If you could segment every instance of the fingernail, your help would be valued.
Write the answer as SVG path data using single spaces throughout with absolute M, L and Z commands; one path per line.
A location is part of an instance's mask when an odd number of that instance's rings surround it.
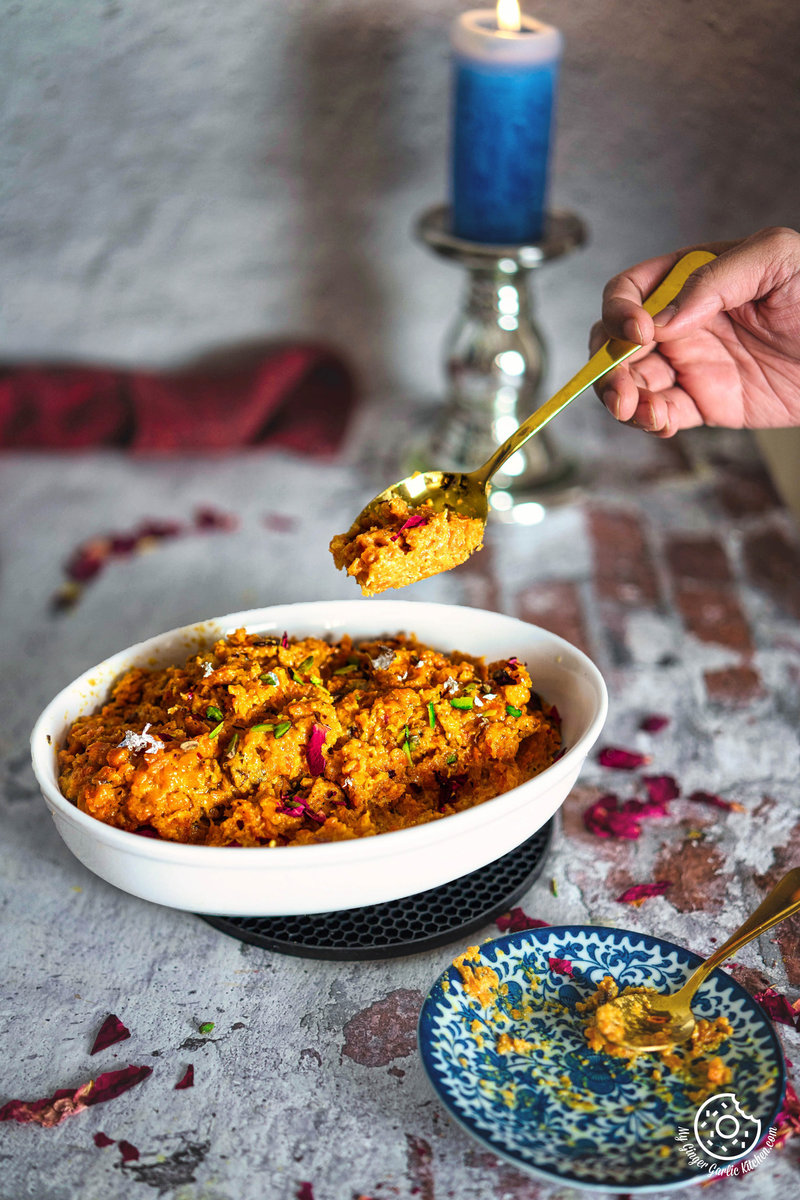
M 647 415 L 645 419 L 642 423 L 642 427 L 650 431 L 654 431 L 656 427 L 655 414 L 652 402 L 648 401 L 647 404 Z
M 644 341 L 639 321 L 634 318 L 629 318 L 624 322 L 623 329 L 626 339 L 641 345 Z
M 674 304 L 670 304 L 654 317 L 654 325 L 659 328 L 665 327 L 677 313 L 677 308 Z
M 614 389 L 609 388 L 604 391 L 602 395 L 602 402 L 615 418 L 619 418 L 619 393 Z

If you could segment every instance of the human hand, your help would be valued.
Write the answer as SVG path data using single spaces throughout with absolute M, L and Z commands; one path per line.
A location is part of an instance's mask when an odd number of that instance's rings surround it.
M 770 227 L 742 240 L 686 248 L 711 250 L 719 257 L 694 271 L 675 300 L 653 319 L 641 303 L 687 250 L 648 260 L 611 279 L 604 289 L 602 320 L 591 329 L 590 349 L 593 354 L 609 336 L 642 343 L 642 349 L 595 385 L 604 404 L 616 418 L 663 437 L 697 425 L 760 428 L 800 425 L 800 232 Z

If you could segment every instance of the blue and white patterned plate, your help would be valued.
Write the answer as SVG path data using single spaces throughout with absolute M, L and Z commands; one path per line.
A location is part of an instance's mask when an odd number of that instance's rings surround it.
M 620 986 L 647 985 L 666 992 L 677 989 L 701 959 L 679 946 L 635 932 L 587 926 L 552 926 L 504 936 L 481 945 L 481 962 L 494 968 L 506 990 L 491 1015 L 464 990 L 458 969 L 449 967 L 430 990 L 419 1019 L 419 1045 L 425 1070 L 442 1103 L 467 1132 L 495 1153 L 538 1176 L 579 1187 L 632 1193 L 681 1187 L 709 1178 L 709 1170 L 694 1163 L 686 1147 L 694 1142 L 694 1121 L 698 1106 L 686 1094 L 689 1085 L 665 1070 L 657 1083 L 651 1075 L 658 1061 L 647 1055 L 634 1064 L 587 1049 L 575 1003 L 590 994 L 604 975 L 611 975 Z M 767 1134 L 780 1108 L 785 1085 L 785 1067 L 780 1044 L 769 1019 L 741 986 L 717 969 L 697 993 L 692 1006 L 698 1017 L 728 1016 L 735 1033 L 717 1052 L 732 1069 L 734 1079 L 719 1092 L 733 1093 L 741 1111 L 761 1122 L 761 1137 Z M 541 1046 L 529 1053 L 497 1054 L 496 1037 L 505 1031 Z M 573 968 L 573 978 L 549 970 L 549 957 L 569 960 Z M 688 1130 L 688 1139 L 677 1141 L 681 1129 Z M 718 1162 L 725 1169 L 733 1160 Z

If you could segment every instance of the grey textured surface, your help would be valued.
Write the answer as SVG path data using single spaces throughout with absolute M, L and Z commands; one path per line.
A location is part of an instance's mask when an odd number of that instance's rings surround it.
M 187 1200 L 295 1200 L 301 1181 L 312 1183 L 314 1200 L 373 1198 L 564 1200 L 574 1193 L 541 1185 L 485 1154 L 445 1116 L 427 1088 L 414 1047 L 414 1025 L 422 995 L 461 944 L 402 960 L 356 964 L 303 961 L 235 943 L 193 916 L 136 900 L 94 878 L 63 848 L 36 790 L 27 759 L 27 734 L 37 713 L 59 686 L 114 649 L 167 627 L 246 605 L 353 595 L 353 586 L 330 566 L 324 545 L 376 483 L 360 453 L 327 468 L 275 454 L 212 462 L 152 463 L 104 457 L 5 460 L 0 475 L 0 712 L 0 817 L 2 821 L 2 1097 L 34 1099 L 130 1062 L 152 1065 L 153 1075 L 133 1091 L 49 1129 L 4 1125 L 0 1148 L 1 1200 L 108 1200 L 155 1195 Z M 653 753 L 652 770 L 674 771 L 684 789 L 715 789 L 745 805 L 747 813 L 721 814 L 676 801 L 669 821 L 649 824 L 640 842 L 601 842 L 584 831 L 579 814 L 601 786 L 630 793 L 636 782 L 590 764 L 565 808 L 550 863 L 522 903 L 528 913 L 549 921 L 604 922 L 660 933 L 707 954 L 765 890 L 764 876 L 799 844 L 796 804 L 799 655 L 795 622 L 760 589 L 745 585 L 740 564 L 743 539 L 764 525 L 797 538 L 779 507 L 733 522 L 715 502 L 717 470 L 705 449 L 722 446 L 716 460 L 753 467 L 742 437 L 685 440 L 683 458 L 670 446 L 612 426 L 605 413 L 589 408 L 582 451 L 596 478 L 591 501 L 553 512 L 535 529 L 493 527 L 486 551 L 465 568 L 416 586 L 406 595 L 522 611 L 529 591 L 569 583 L 583 599 L 584 634 L 609 683 L 613 705 L 604 739 Z M 704 670 L 740 660 L 730 648 L 702 643 L 685 631 L 674 607 L 618 607 L 616 629 L 595 592 L 597 559 L 587 519 L 610 504 L 643 521 L 662 578 L 664 541 L 677 531 L 718 535 L 728 551 L 756 646 L 748 660 L 761 674 L 763 693 L 728 711 L 702 697 Z M 238 513 L 243 524 L 236 533 L 188 537 L 107 569 L 70 613 L 55 618 L 46 611 L 63 561 L 78 540 L 154 515 L 182 518 L 208 499 Z M 746 1179 L 718 1185 L 740 1200 L 788 1197 L 798 1190 L 797 1142 L 791 1141 Z M 797 992 L 797 934 L 777 946 L 770 935 L 736 957 L 794 998 Z M 666 872 L 677 881 L 670 895 L 633 910 L 614 899 L 625 886 Z M 94 1034 L 111 1011 L 133 1031 L 131 1039 L 89 1059 Z M 137 1146 L 140 1160 L 123 1165 L 116 1145 L 98 1150 L 91 1138 L 97 1130 Z M 656 710 L 670 713 L 673 724 L 655 739 L 636 732 L 641 715 Z M 294 513 L 300 520 L 293 532 L 273 533 L 262 522 L 268 512 Z M 189 1062 L 196 1068 L 194 1089 L 173 1090 Z M 798 1059 L 798 1034 L 782 1027 L 789 1057 Z M 361 445 L 372 446 L 376 429 L 365 425 Z M 695 860 L 689 832 L 702 832 Z

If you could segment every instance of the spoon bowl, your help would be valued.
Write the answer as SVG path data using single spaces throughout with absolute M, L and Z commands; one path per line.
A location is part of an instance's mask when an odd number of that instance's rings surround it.
M 362 516 L 385 501 L 398 497 L 412 508 L 425 504 L 434 512 L 449 510 L 465 516 L 477 518 L 485 522 L 488 515 L 488 489 L 479 477 L 479 472 L 463 473 L 432 470 L 424 473 L 416 472 L 385 489 L 368 504 L 356 520 L 360 521 Z

